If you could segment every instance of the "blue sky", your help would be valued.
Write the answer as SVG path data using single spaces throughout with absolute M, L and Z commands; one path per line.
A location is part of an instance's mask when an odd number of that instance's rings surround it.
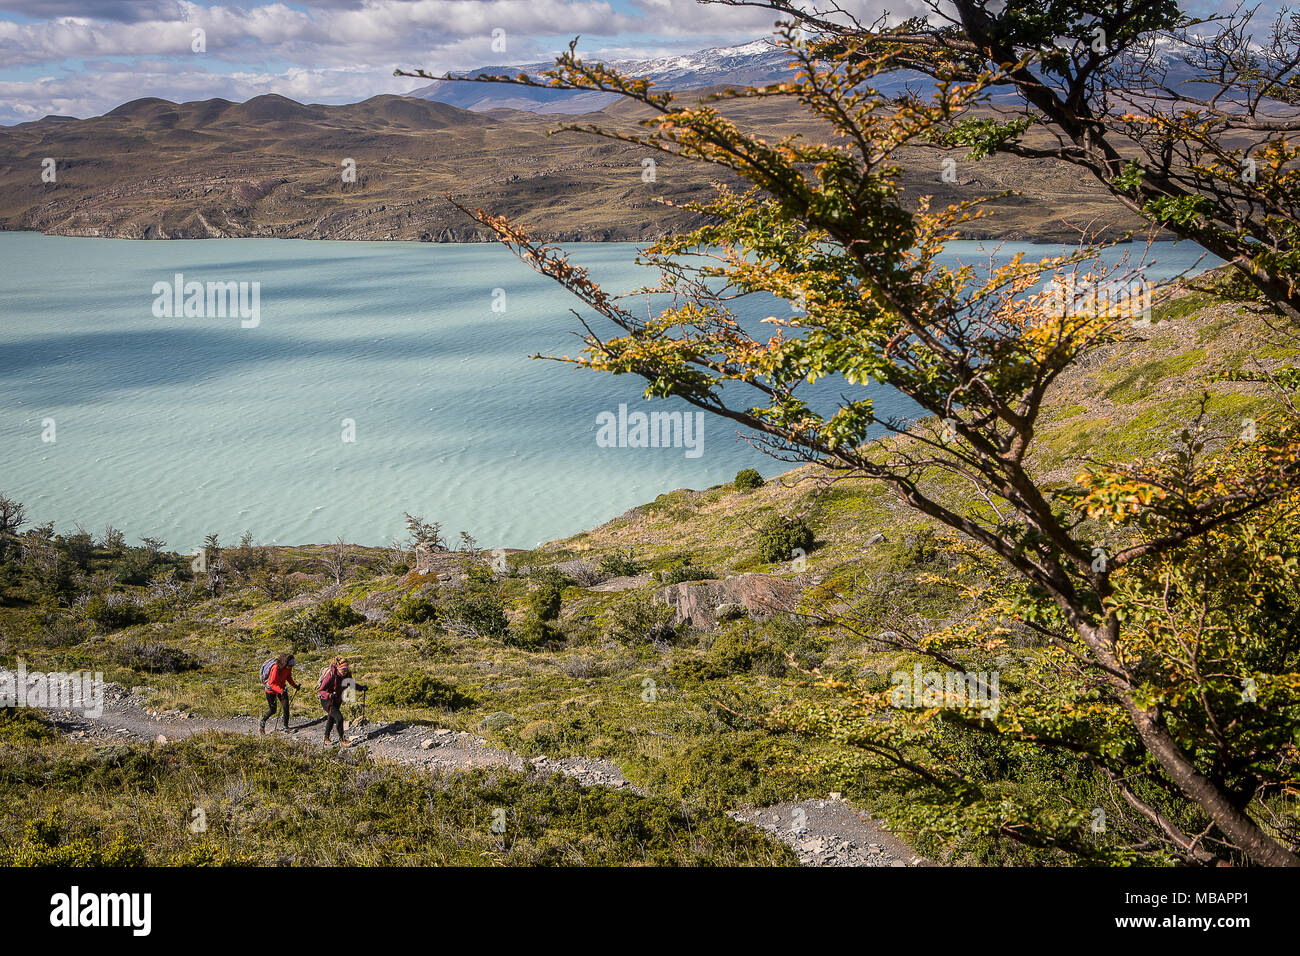
M 273 91 L 303 102 L 352 103 L 377 93 L 405 93 L 417 84 L 391 76 L 394 67 L 422 67 L 433 72 L 548 59 L 574 36 L 582 34 L 581 52 L 613 58 L 654 56 L 744 42 L 769 33 L 776 16 L 769 11 L 699 3 L 695 0 L 306 0 L 302 3 L 255 0 L 0 0 L 0 124 L 21 122 L 52 114 L 91 117 L 137 97 L 156 96 L 181 101 L 221 96 L 236 101 Z M 926 12 L 921 0 L 841 0 L 841 5 L 869 20 L 884 10 L 899 16 Z M 493 49 L 493 34 L 504 30 L 505 53 Z M 204 52 L 194 52 L 194 30 L 203 30 Z M 1211 11 L 1213 3 L 1191 0 L 1189 6 Z

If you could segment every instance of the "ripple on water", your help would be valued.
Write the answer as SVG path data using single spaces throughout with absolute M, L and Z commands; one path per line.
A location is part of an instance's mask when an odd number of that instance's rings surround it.
M 736 439 L 734 426 L 710 419 L 702 457 L 688 460 L 679 449 L 602 449 L 595 447 L 595 414 L 643 403 L 639 382 L 528 359 L 528 354 L 573 354 L 574 299 L 494 245 L 227 240 L 139 243 L 23 234 L 0 234 L 0 291 L 10 310 L 0 331 L 0 440 L 6 450 L 0 490 L 27 503 L 31 520 L 99 529 L 111 523 L 132 537 L 163 536 L 177 550 L 190 550 L 213 531 L 229 542 L 249 528 L 258 540 L 288 543 L 346 539 L 377 545 L 403 534 L 404 510 L 441 522 L 451 534 L 468 529 L 486 546 L 528 546 L 592 526 L 674 487 L 708 487 L 751 465 L 770 475 L 784 469 Z M 261 282 L 261 324 L 244 330 L 237 319 L 159 319 L 152 316 L 152 284 L 180 271 L 189 279 Z M 575 244 L 572 254 L 614 292 L 653 282 L 628 244 Z M 1200 250 L 1183 244 L 1159 251 L 1162 275 L 1194 263 Z M 877 388 L 877 407 L 883 414 L 907 414 L 907 404 Z M 509 312 L 492 313 L 492 289 L 507 288 Z M 57 421 L 56 444 L 40 441 L 46 418 Z M 356 421 L 356 443 L 343 442 L 343 418 Z M 752 305 L 749 321 L 771 314 L 771 302 Z M 844 386 L 831 380 L 818 393 L 832 400 Z M 1031 245 L 1007 243 L 1000 254 L 1035 251 Z M 77 262 L 77 283 L 65 279 L 67 262 Z M 685 405 L 646 403 L 640 407 L 687 410 Z M 954 244 L 953 254 L 972 253 L 976 244 Z

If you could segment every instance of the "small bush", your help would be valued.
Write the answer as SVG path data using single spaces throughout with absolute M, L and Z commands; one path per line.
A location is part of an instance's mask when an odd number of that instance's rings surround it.
M 295 653 L 314 650 L 336 643 L 341 632 L 347 628 L 365 621 L 364 616 L 354 611 L 346 600 L 335 598 L 306 609 L 292 619 L 272 625 L 265 634 L 266 642 L 276 646 L 289 644 Z
M 147 615 L 141 608 L 127 601 L 112 599 L 105 595 L 93 595 L 86 601 L 83 611 L 85 618 L 96 626 L 101 632 L 108 633 L 147 621 Z
M 518 735 L 523 741 L 543 741 L 554 737 L 559 733 L 556 724 L 548 720 L 537 720 L 529 723 L 519 730 Z
M 488 715 L 480 722 L 479 727 L 481 730 L 492 731 L 500 731 L 518 722 L 518 718 L 508 712 L 498 711 Z
M 672 585 L 684 582 L 709 579 L 715 578 L 715 574 L 710 570 L 694 565 L 690 554 L 676 560 L 666 569 L 657 573 L 656 577 L 659 582 L 668 585 Z
M 141 547 L 127 547 L 113 564 L 112 571 L 115 580 L 122 585 L 144 585 L 148 582 L 158 561 L 158 555 L 149 549 Z
M 199 669 L 202 665 L 200 661 L 186 651 L 156 642 L 136 642 L 117 649 L 113 655 L 113 659 L 122 666 L 135 670 L 156 673 L 180 673 L 191 670 Z
M 0 707 L 0 742 L 11 745 L 28 745 L 57 738 L 58 732 L 48 724 L 37 711 L 25 708 Z
M 446 605 L 446 611 L 443 619 L 449 630 L 466 635 L 483 638 L 504 636 L 508 630 L 508 622 L 503 603 L 499 595 L 491 590 L 458 592 Z
M 565 562 L 564 575 L 579 587 L 589 588 L 601 583 L 608 576 L 596 565 L 584 560 Z
M 630 548 L 625 551 L 617 550 L 601 558 L 598 567 L 600 571 L 608 575 L 617 577 L 634 576 L 641 573 L 642 567 L 634 558 L 634 552 Z
M 788 663 L 785 653 L 774 643 L 757 637 L 749 627 L 739 626 L 718 636 L 704 658 L 687 659 L 676 664 L 670 669 L 670 676 L 675 680 L 717 680 L 740 674 L 755 674 L 780 677 L 786 672 Z
M 796 551 L 809 552 L 812 548 L 815 540 L 813 531 L 804 519 L 772 515 L 759 527 L 758 550 L 761 559 L 770 563 L 776 563 L 789 561 L 796 557 Z
M 787 660 L 783 651 L 772 642 L 756 637 L 749 628 L 741 626 L 732 629 L 718 636 L 709 650 L 709 656 L 730 674 L 751 673 L 773 676 L 782 676 L 787 668 Z
M 528 605 L 533 614 L 541 621 L 553 621 L 559 617 L 562 606 L 563 589 L 570 584 L 569 578 L 552 568 L 547 568 L 538 572 L 533 576 L 536 586 L 528 595 Z
M 22 840 L 10 845 L 0 846 L 0 866 L 17 867 L 118 867 L 143 865 L 145 861 L 145 849 L 120 835 L 106 846 L 100 847 L 88 837 L 72 838 L 65 831 L 65 825 L 58 810 L 52 810 L 42 819 L 35 819 L 27 822 Z
M 475 705 L 475 701 L 448 683 L 420 672 L 407 672 L 377 685 L 372 692 L 372 698 L 376 703 L 400 707 L 458 710 Z
M 90 629 L 86 623 L 51 603 L 45 603 L 39 608 L 29 613 L 25 620 L 25 630 L 41 644 L 47 647 L 68 647 L 83 643 L 90 635 Z
M 900 556 L 900 562 L 910 567 L 928 568 L 937 564 L 942 555 L 942 541 L 932 528 L 923 528 L 904 539 Z
M 716 606 L 714 613 L 715 618 L 719 621 L 730 621 L 742 619 L 748 617 L 748 612 L 744 604 L 732 602 L 726 602 Z
M 506 644 L 525 650 L 534 651 L 563 644 L 564 632 L 551 622 L 540 617 L 535 613 L 529 613 L 518 627 L 511 628 L 503 638 Z
M 832 789 L 829 785 L 811 774 L 789 773 L 790 757 L 769 734 L 759 731 L 737 731 L 713 736 L 673 751 L 651 762 L 642 757 L 638 762 L 642 785 L 697 805 L 728 808 L 744 803 L 760 806 L 795 799 L 812 791 Z
M 624 644 L 671 643 L 678 635 L 678 628 L 674 622 L 675 612 L 671 606 L 637 595 L 632 595 L 611 608 L 608 634 L 611 638 Z
M 758 488 L 764 485 L 764 480 L 761 475 L 756 469 L 751 468 L 747 468 L 739 471 L 735 477 L 734 484 L 737 490 L 742 491 L 750 491 Z
M 392 622 L 402 624 L 421 624 L 438 619 L 438 607 L 429 595 L 423 592 L 413 592 L 403 597 L 397 604 L 389 618 Z

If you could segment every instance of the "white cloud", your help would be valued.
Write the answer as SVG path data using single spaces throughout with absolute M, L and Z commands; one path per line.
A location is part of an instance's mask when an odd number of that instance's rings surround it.
M 86 56 L 131 56 L 190 55 L 192 30 L 197 27 L 205 30 L 208 55 L 282 58 L 302 66 L 319 66 L 322 59 L 337 63 L 375 60 L 477 37 L 488 51 L 493 29 L 500 28 L 520 38 L 582 33 L 609 36 L 638 27 L 637 18 L 617 12 L 604 0 L 367 0 L 361 9 L 298 10 L 277 2 L 246 8 L 231 6 L 204 7 L 181 0 L 176 5 L 182 16 L 174 19 L 147 19 L 129 23 L 76 17 L 60 17 L 33 23 L 0 21 L 0 46 L 7 66 L 39 64 Z
M 619 8 L 606 0 L 307 0 L 302 10 L 280 2 L 219 3 L 208 7 L 185 0 L 81 0 L 0 0 L 0 8 L 46 18 L 32 22 L 0 19 L 0 123 L 35 118 L 52 112 L 80 116 L 95 115 L 140 95 L 179 100 L 223 96 L 236 100 L 266 92 L 329 102 L 353 101 L 379 92 L 406 92 L 412 84 L 391 77 L 394 67 L 421 67 L 436 73 L 484 65 L 535 62 L 553 56 L 566 39 L 582 34 L 584 55 L 629 56 L 689 51 L 720 42 L 737 42 L 769 33 L 776 16 L 772 11 L 683 0 L 635 0 Z M 191 52 L 192 32 L 198 26 L 206 32 L 206 53 Z M 492 50 L 494 29 L 505 30 L 506 53 Z M 43 67 L 52 75 L 33 80 L 16 71 Z M 921 0 L 905 0 L 899 12 L 910 12 Z M 859 7 L 879 8 L 878 0 L 856 0 Z

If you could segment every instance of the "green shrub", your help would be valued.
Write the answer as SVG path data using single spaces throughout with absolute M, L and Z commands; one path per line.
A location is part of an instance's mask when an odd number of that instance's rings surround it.
M 788 667 L 785 653 L 774 643 L 757 637 L 749 626 L 737 626 L 719 634 L 709 649 L 709 657 L 730 674 L 753 673 L 774 676 L 782 676 Z
M 775 514 L 768 517 L 759 528 L 758 551 L 762 560 L 771 563 L 785 562 L 795 559 L 797 550 L 807 554 L 812 548 L 815 540 L 813 530 L 803 518 L 787 517 Z
M 641 595 L 633 594 L 611 607 L 607 632 L 612 639 L 624 644 L 671 643 L 678 635 L 678 626 L 674 623 L 675 613 L 672 607 Z
M 756 489 L 762 486 L 765 482 L 761 475 L 756 469 L 750 468 L 739 470 L 734 479 L 734 484 L 737 490 L 744 491 L 748 491 Z
M 509 630 L 503 638 L 506 644 L 525 650 L 534 651 L 563 644 L 564 632 L 550 621 L 540 617 L 535 613 L 529 613 L 520 625 Z
M 102 632 L 107 633 L 147 621 L 147 616 L 143 609 L 127 601 L 113 601 L 106 595 L 98 594 L 90 597 L 84 605 L 83 613 L 86 619 L 92 623 Z
M 43 818 L 28 821 L 22 840 L 8 845 L 0 845 L 0 866 L 19 867 L 119 867 L 144 865 L 145 853 L 141 846 L 129 841 L 121 834 L 103 848 L 88 837 L 69 838 L 59 810 L 52 810 Z
M 899 560 L 908 566 L 918 568 L 929 568 L 934 566 L 941 557 L 941 540 L 932 528 L 925 527 L 904 539 Z
M 90 635 L 90 629 L 87 624 L 61 608 L 56 604 L 48 600 L 26 615 L 23 622 L 25 631 L 40 644 L 47 647 L 68 647 L 83 643 Z
M 148 548 L 140 547 L 126 547 L 112 566 L 111 572 L 115 580 L 122 585 L 142 585 L 148 582 L 158 560 L 157 554 Z
M 528 605 L 531 612 L 541 621 L 553 621 L 559 617 L 562 606 L 562 597 L 564 589 L 571 583 L 564 575 L 552 568 L 545 568 L 532 575 L 536 587 L 528 594 Z
M 27 745 L 59 737 L 57 731 L 44 720 L 38 711 L 26 708 L 0 707 L 0 742 L 11 745 Z
M 371 692 L 372 699 L 375 703 L 400 707 L 458 710 L 475 705 L 475 701 L 448 683 L 420 672 L 408 672 L 378 683 Z
M 364 616 L 354 611 L 345 599 L 336 598 L 325 601 L 306 609 L 288 621 L 281 621 L 268 628 L 264 635 L 266 642 L 276 646 L 290 645 L 295 653 L 318 649 L 336 643 L 342 630 L 365 621 Z
M 493 590 L 456 592 L 450 601 L 446 602 L 444 621 L 450 630 L 476 637 L 502 637 L 508 632 L 508 621 L 501 597 Z
M 717 636 L 705 657 L 688 659 L 675 663 L 669 672 L 673 680 L 717 680 L 740 674 L 756 674 L 781 677 L 789 667 L 785 652 L 774 643 L 756 636 L 751 625 L 735 626 Z
M 634 551 L 630 548 L 625 551 L 617 550 L 602 557 L 598 564 L 598 569 L 605 574 L 618 577 L 629 576 L 634 576 L 641 573 L 643 567 L 634 558 Z
M 464 584 L 443 593 L 442 598 L 442 626 L 457 635 L 481 638 L 504 638 L 509 628 L 500 586 L 496 581 L 493 569 L 489 565 L 471 563 L 467 568 Z
M 392 622 L 402 624 L 421 624 L 438 619 L 438 606 L 426 592 L 411 592 L 403 597 L 397 604 L 389 618 Z
M 711 579 L 716 576 L 711 570 L 695 566 L 691 555 L 686 555 L 670 563 L 669 567 L 657 573 L 656 577 L 659 582 L 668 585 L 672 585 L 688 581 Z
M 132 643 L 116 649 L 113 654 L 113 658 L 118 664 L 134 670 L 155 673 L 180 673 L 191 670 L 199 669 L 202 665 L 200 661 L 186 651 L 156 642 L 141 641 Z
M 72 564 L 82 570 L 88 570 L 95 551 L 94 540 L 92 536 L 80 528 L 77 532 L 66 536 L 56 536 L 55 545 L 65 554 Z
M 174 620 L 184 607 L 183 602 L 174 597 L 161 596 L 145 603 L 142 607 L 142 611 L 149 622 L 166 622 Z
M 651 760 L 643 756 L 633 760 L 640 782 L 654 791 L 696 806 L 728 808 L 741 804 L 766 805 L 799 798 L 811 791 L 824 793 L 832 787 L 809 778 L 808 774 L 790 773 L 791 757 L 782 753 L 769 734 L 762 731 L 736 731 L 704 739 Z
M 748 616 L 748 611 L 744 604 L 733 602 L 725 602 L 714 607 L 714 615 L 717 621 L 730 621 L 743 619 Z
M 493 731 L 500 731 L 518 722 L 518 718 L 508 712 L 500 711 L 496 711 L 486 716 L 479 724 L 480 730 Z

